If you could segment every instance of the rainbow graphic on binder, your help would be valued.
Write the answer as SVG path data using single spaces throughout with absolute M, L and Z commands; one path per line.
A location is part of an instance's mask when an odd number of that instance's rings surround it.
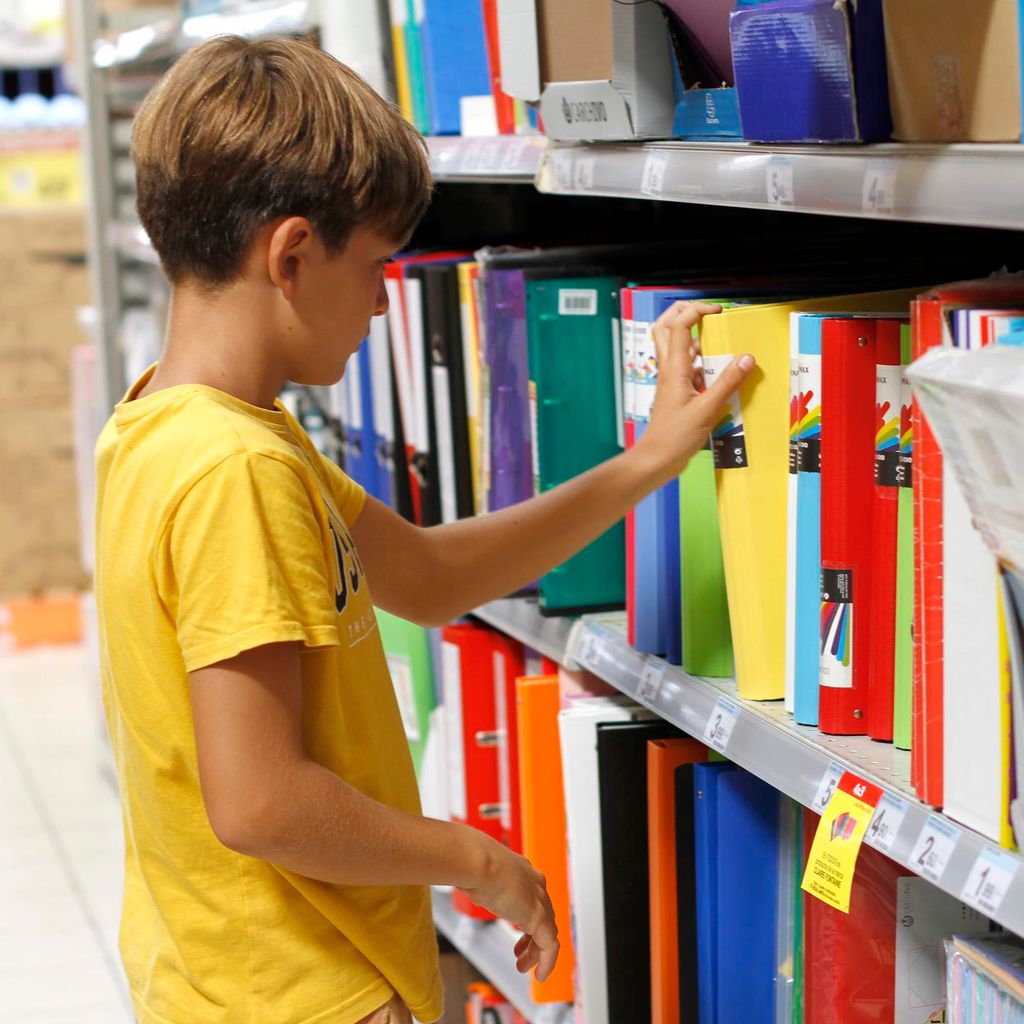
M 912 453 L 912 449 L 913 433 L 911 415 L 911 405 L 901 405 L 900 422 L 900 442 L 899 446 L 901 455 L 909 459 Z
M 821 606 L 822 616 L 821 633 L 822 641 L 821 654 L 825 654 L 827 650 L 835 660 L 848 669 L 851 663 L 851 650 L 850 623 L 852 616 L 852 606 L 847 602 L 823 601 Z
M 807 391 L 800 394 L 797 412 L 798 417 L 797 434 L 798 441 L 820 440 L 821 432 L 821 404 L 810 406 L 811 401 L 815 398 L 813 391 Z
M 901 422 L 902 416 L 886 418 L 891 409 L 890 403 L 886 402 L 880 405 L 876 403 L 876 429 L 875 446 L 876 452 L 884 452 L 901 449 Z
M 834 819 L 831 828 L 831 840 L 836 840 L 849 841 L 852 837 L 857 825 L 857 819 L 847 812 L 843 812 Z

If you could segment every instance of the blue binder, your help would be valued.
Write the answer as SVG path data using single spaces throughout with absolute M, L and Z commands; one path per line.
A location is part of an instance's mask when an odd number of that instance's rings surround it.
M 820 515 L 821 497 L 820 454 L 820 381 L 822 316 L 801 315 L 798 329 L 798 349 L 801 366 L 806 367 L 816 361 L 818 369 L 816 385 L 805 387 L 805 378 L 814 375 L 801 373 L 800 395 L 817 391 L 808 401 L 807 413 L 798 427 L 797 486 L 796 569 L 794 655 L 794 718 L 800 725 L 818 725 L 819 665 L 819 638 L 821 539 Z M 811 412 L 816 406 L 819 411 L 816 420 Z
M 742 1021 L 746 1024 L 775 1024 L 776 939 L 779 867 L 780 792 L 748 772 L 739 770 L 720 776 L 717 792 L 718 828 L 717 1021 L 723 1024 Z
M 461 134 L 460 99 L 465 96 L 492 94 L 487 61 L 482 6 L 479 0 L 426 0 L 421 45 L 431 134 Z
M 721 779 L 738 770 L 735 765 L 724 761 L 693 765 L 694 807 L 694 842 L 696 867 L 699 1024 L 717 1024 L 718 982 L 718 959 L 717 936 L 719 916 L 718 874 L 719 862 L 718 796 Z

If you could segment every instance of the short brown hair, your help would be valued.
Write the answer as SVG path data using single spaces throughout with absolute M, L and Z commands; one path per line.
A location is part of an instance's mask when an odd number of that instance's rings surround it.
M 188 51 L 148 94 L 134 121 L 133 138 L 138 214 L 172 284 L 191 279 L 209 285 L 226 284 L 238 276 L 246 250 L 259 228 L 281 216 L 307 216 L 329 251 L 340 251 L 354 227 L 365 225 L 398 242 L 408 237 L 426 208 L 432 188 L 424 141 L 393 105 L 381 98 L 360 76 L 312 44 L 292 39 L 249 40 L 225 35 L 205 42 Z

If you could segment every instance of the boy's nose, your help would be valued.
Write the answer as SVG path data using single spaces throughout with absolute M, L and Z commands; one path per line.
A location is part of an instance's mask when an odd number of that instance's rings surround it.
M 373 315 L 378 316 L 387 313 L 389 306 L 389 301 L 387 292 L 382 278 L 379 283 L 378 288 Z

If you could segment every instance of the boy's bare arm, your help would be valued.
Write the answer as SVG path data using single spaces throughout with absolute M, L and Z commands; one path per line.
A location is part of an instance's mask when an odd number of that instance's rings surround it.
M 302 688 L 299 644 L 285 643 L 262 646 L 189 675 L 201 786 L 211 828 L 225 846 L 315 880 L 348 885 L 452 884 L 466 891 L 478 903 L 521 928 L 526 933 L 516 949 L 517 964 L 523 972 L 538 964 L 541 980 L 551 972 L 558 954 L 557 932 L 543 877 L 524 859 L 473 828 L 398 811 L 369 798 L 308 757 L 302 743 Z
M 653 326 L 660 369 L 657 397 L 648 430 L 638 446 L 535 498 L 499 512 L 428 529 L 415 528 L 378 502 L 370 500 L 352 530 L 377 604 L 401 616 L 424 625 L 444 624 L 480 605 L 514 591 L 549 571 L 616 524 L 639 500 L 680 473 L 691 456 L 703 446 L 722 409 L 754 364 L 736 360 L 706 393 L 698 393 L 694 379 L 692 329 L 704 314 L 717 312 L 719 307 L 703 303 L 677 303 Z M 586 421 L 577 429 L 587 431 Z

